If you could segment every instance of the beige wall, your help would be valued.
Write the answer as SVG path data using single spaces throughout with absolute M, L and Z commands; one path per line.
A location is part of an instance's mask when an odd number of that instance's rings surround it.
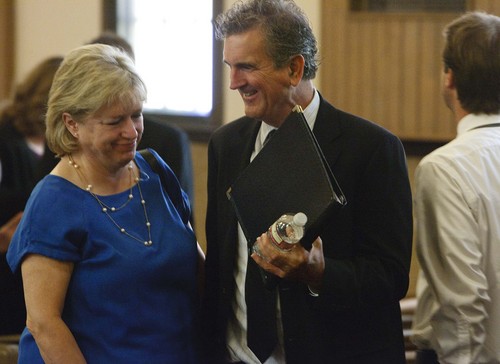
M 87 42 L 100 33 L 102 21 L 101 0 L 15 0 L 15 77 L 16 83 L 26 75 L 37 63 L 50 56 L 63 55 L 70 50 Z
M 207 180 L 207 143 L 195 142 L 192 145 L 193 168 L 195 173 L 194 185 L 195 195 L 195 207 L 194 211 L 195 229 L 198 240 L 203 249 L 206 250 L 206 242 L 204 228 L 205 230 L 205 215 L 207 200 L 207 190 L 206 186 Z

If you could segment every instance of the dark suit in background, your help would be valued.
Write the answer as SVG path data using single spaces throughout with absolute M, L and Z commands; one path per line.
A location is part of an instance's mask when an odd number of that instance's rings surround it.
M 11 99 L 7 100 L 0 113 L 0 229 L 0 335 L 19 335 L 26 325 L 26 313 L 21 275 L 20 271 L 13 274 L 6 260 L 6 252 L 23 210 L 33 188 L 39 180 L 37 172 L 40 161 L 40 152 L 37 147 L 43 147 L 45 127 L 43 116 L 46 109 L 46 104 L 53 78 L 63 58 L 57 56 L 47 58 L 38 63 L 15 88 Z
M 38 157 L 28 146 L 23 135 L 11 125 L 5 124 L 0 127 L 0 159 L 2 163 L 2 176 L 0 184 L 0 226 L 4 225 L 19 212 L 23 211 L 32 189 L 37 181 L 34 175 L 38 161 Z M 21 333 L 25 325 L 26 319 L 22 281 L 20 272 L 12 273 L 6 260 L 6 252 L 0 252 L 0 335 L 17 335 Z
M 189 137 L 186 132 L 179 128 L 171 125 L 160 122 L 149 116 L 145 116 L 144 121 L 145 128 L 140 144 L 139 142 L 138 150 L 149 147 L 157 151 L 159 155 L 163 158 L 172 169 L 179 180 L 182 188 L 189 196 L 191 204 L 192 212 L 194 208 L 194 191 L 193 172 L 191 148 Z

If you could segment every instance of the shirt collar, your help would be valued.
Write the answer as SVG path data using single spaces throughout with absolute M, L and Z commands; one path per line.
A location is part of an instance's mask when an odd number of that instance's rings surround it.
M 314 95 L 312 100 L 308 106 L 304 109 L 304 116 L 311 130 L 313 129 L 319 109 L 320 103 L 320 98 L 319 94 L 316 89 L 315 91 L 314 89 Z
M 500 115 L 498 114 L 489 115 L 485 114 L 468 114 L 460 120 L 457 126 L 457 135 L 460 135 L 475 128 L 482 126 L 496 123 L 500 123 Z
M 303 111 L 304 116 L 311 130 L 312 130 L 315 124 L 316 118 L 318 113 L 320 102 L 320 98 L 319 94 L 315 88 L 314 95 L 312 100 L 309 104 Z M 264 122 L 262 122 L 258 138 L 256 138 L 260 140 L 260 145 L 263 145 L 265 139 L 268 133 L 275 128 L 271 126 Z

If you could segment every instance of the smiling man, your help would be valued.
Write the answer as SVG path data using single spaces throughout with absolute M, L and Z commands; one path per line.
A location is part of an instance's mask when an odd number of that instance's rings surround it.
M 316 40 L 305 14 L 292 0 L 251 0 L 239 2 L 216 19 L 217 36 L 224 41 L 224 61 L 230 71 L 230 88 L 239 92 L 245 107 L 245 116 L 223 126 L 212 135 L 209 145 L 208 164 L 208 201 L 206 227 L 207 241 L 206 282 L 203 322 L 208 360 L 214 363 L 405 363 L 399 300 L 405 296 L 408 287 L 412 234 L 411 196 L 403 147 L 397 137 L 375 124 L 337 109 L 323 98 L 313 84 L 318 66 Z M 298 244 L 291 252 L 281 252 L 271 247 L 268 237 L 264 233 L 258 240 L 265 259 L 253 254 L 249 256 L 248 249 L 253 243 L 246 241 L 226 192 L 241 172 L 260 151 L 269 132 L 280 127 L 295 105 L 300 105 L 304 110 L 304 115 L 348 201 L 347 205 L 334 213 L 321 235 L 308 251 Z M 262 295 L 247 294 L 250 283 L 263 285 L 261 280 L 254 282 L 246 273 L 258 268 L 277 275 L 280 283 L 273 289 L 261 287 Z M 249 302 L 265 300 L 271 301 L 263 311 L 270 311 L 273 319 L 251 318 Z M 253 331 L 257 332 L 263 329 L 254 341 Z

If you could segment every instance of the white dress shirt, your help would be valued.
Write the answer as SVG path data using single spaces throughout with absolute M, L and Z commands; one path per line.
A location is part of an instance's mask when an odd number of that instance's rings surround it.
M 241 228 L 238 223 L 238 254 L 236 264 L 236 269 L 234 273 L 236 285 L 235 294 L 232 305 L 234 316 L 229 322 L 227 330 L 228 347 L 230 355 L 229 361 L 237 362 L 242 361 L 249 364 L 259 364 L 261 363 L 248 346 L 246 334 L 247 332 L 247 311 L 245 297 L 245 284 L 248 253 L 247 241 Z M 278 329 L 278 345 L 271 355 L 263 364 L 281 364 L 285 363 L 285 358 L 283 340 L 283 333 L 278 295 L 277 317 Z M 311 130 L 313 129 L 320 103 L 320 97 L 316 90 L 313 99 L 309 105 L 304 110 L 304 116 Z M 254 149 L 250 160 L 251 162 L 262 148 L 267 134 L 274 128 L 264 122 L 263 121 L 256 139 Z
M 417 307 L 413 327 L 414 334 L 412 340 L 420 349 L 432 349 L 437 352 L 440 363 L 466 364 L 473 363 L 500 363 L 500 126 L 480 127 L 489 124 L 500 123 L 500 115 L 477 115 L 469 114 L 459 122 L 455 139 L 427 156 L 421 161 L 415 172 L 416 249 L 421 267 L 417 283 Z

